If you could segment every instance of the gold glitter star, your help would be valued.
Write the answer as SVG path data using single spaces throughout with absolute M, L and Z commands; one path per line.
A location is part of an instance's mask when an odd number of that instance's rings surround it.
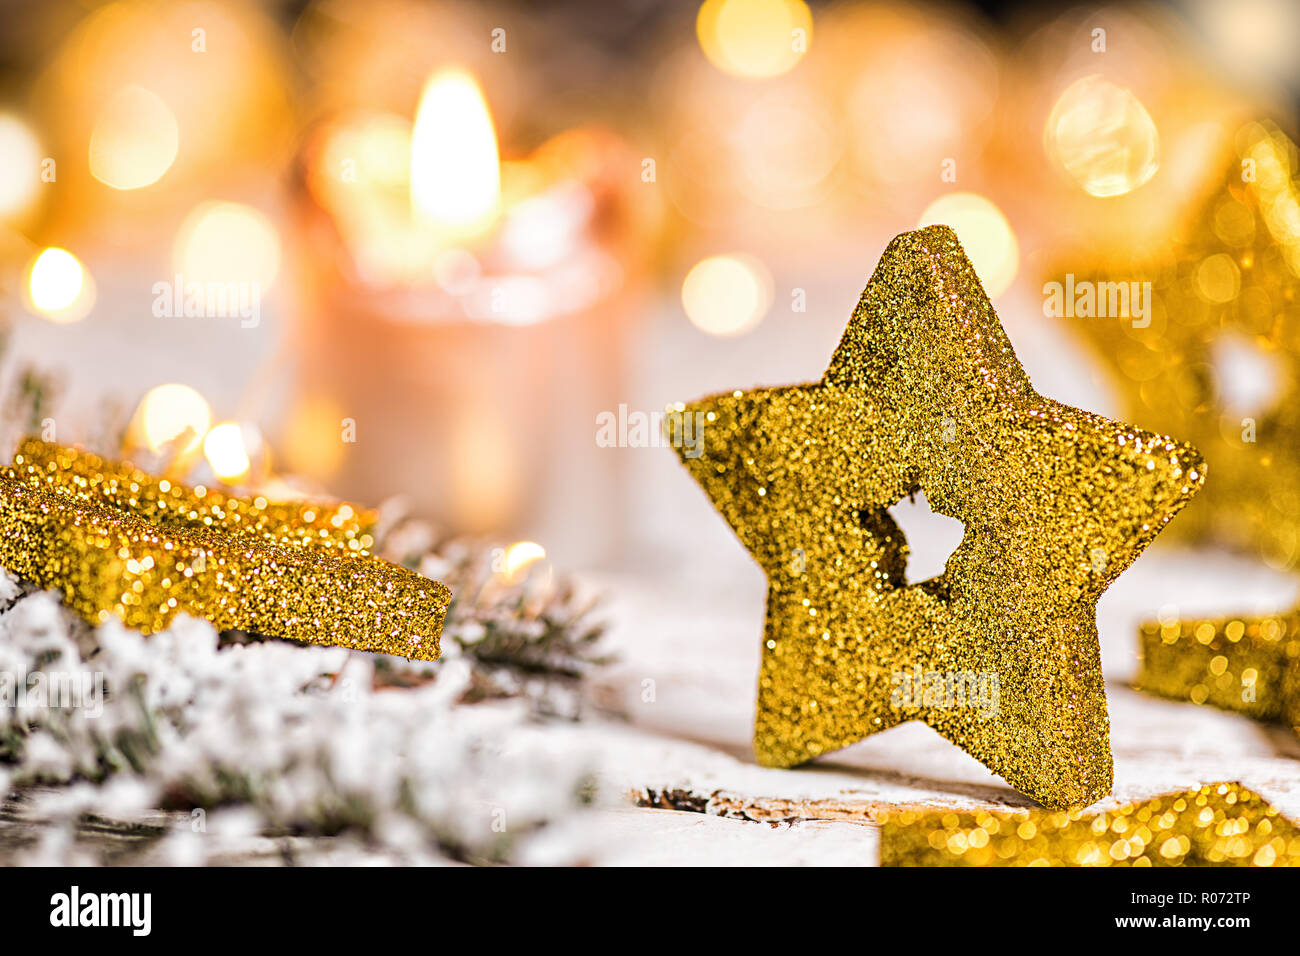
M 1140 629 L 1141 664 L 1137 688 L 1156 695 L 1237 712 L 1265 722 L 1283 722 L 1300 735 L 1300 609 L 1286 614 L 1258 617 L 1231 617 L 1214 620 L 1177 620 L 1144 623 Z
M 11 466 L 0 471 L 0 566 L 43 587 L 58 588 L 69 606 L 94 624 L 114 616 L 146 633 L 165 629 L 180 612 L 206 619 L 219 629 L 240 629 L 264 635 L 432 660 L 438 658 L 440 633 L 451 595 L 442 584 L 369 555 L 371 514 L 346 505 L 280 503 L 232 497 L 201 487 L 189 488 L 80 450 L 28 439 L 21 444 Z
M 953 231 L 939 225 L 898 236 L 887 248 L 820 383 L 722 394 L 684 407 L 704 423 L 702 448 L 678 449 L 684 463 L 766 573 L 769 587 L 754 742 L 759 762 L 778 767 L 798 764 L 908 720 L 921 720 L 1049 808 L 1089 804 L 1110 791 L 1112 767 L 1095 619 L 1095 600 L 1193 495 L 1203 479 L 1201 458 L 1191 447 L 1044 399 L 1034 392 Z M 919 489 L 935 511 L 964 522 L 965 536 L 940 577 L 910 586 L 905 582 L 906 542 L 886 509 Z
M 1300 829 L 1256 793 L 1233 781 L 1165 795 L 1092 814 L 1073 811 L 902 811 L 883 820 L 881 834 L 881 864 L 887 866 L 1183 866 L 1188 865 L 1282 867 L 1300 866 Z
M 1276 567 L 1300 568 L 1300 273 L 1300 157 L 1294 144 L 1272 124 L 1250 123 L 1238 131 L 1226 151 L 1223 174 L 1183 235 L 1164 248 L 1142 250 L 1141 261 L 1096 262 L 1077 279 L 1116 283 L 1151 283 L 1150 314 L 1142 319 L 1081 317 L 1069 321 L 1095 352 L 1123 400 L 1125 416 L 1139 425 L 1185 437 L 1203 452 L 1216 478 L 1177 524 L 1176 536 L 1211 541 L 1260 556 Z

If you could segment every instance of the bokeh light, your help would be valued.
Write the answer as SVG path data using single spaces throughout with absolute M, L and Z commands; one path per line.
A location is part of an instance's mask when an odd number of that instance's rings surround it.
M 314 149 L 318 160 L 309 164 L 308 179 L 311 192 L 337 223 L 341 240 L 347 245 L 355 273 L 380 287 L 427 275 L 431 243 L 416 231 L 413 217 L 410 178 L 412 150 L 412 121 L 395 113 L 355 111 L 325 125 L 318 134 Z
M 258 284 L 264 290 L 270 286 L 279 270 L 281 255 L 281 244 L 276 228 L 266 216 L 249 206 L 233 202 L 211 201 L 200 204 L 185 219 L 178 233 L 174 247 L 174 265 L 186 283 L 201 282 Z
M 1261 137 L 1248 152 L 1248 158 L 1253 161 L 1255 178 L 1259 186 L 1261 210 L 1269 230 L 1278 241 L 1288 245 L 1300 243 L 1300 202 L 1292 185 L 1292 179 L 1296 172 L 1296 158 L 1287 151 L 1279 149 L 1271 139 Z
M 84 266 L 73 254 L 62 248 L 51 247 L 42 251 L 30 264 L 27 285 L 28 300 L 33 308 L 43 316 L 57 323 L 72 323 L 80 320 L 88 314 L 94 302 L 93 282 Z
M 1019 267 L 1018 243 L 1009 223 L 999 208 L 989 200 L 975 193 L 959 192 L 946 195 L 935 200 L 923 212 L 918 223 L 919 227 L 942 224 L 954 229 L 990 299 L 995 298 L 1007 289 L 1014 279 Z
M 520 501 L 526 479 L 521 466 L 521 447 L 515 440 L 514 423 L 505 420 L 500 409 L 485 401 L 475 411 L 453 422 L 447 440 L 449 450 L 448 499 L 461 524 L 472 533 L 483 533 L 506 524 Z
M 509 546 L 506 550 L 503 563 L 503 573 L 509 580 L 517 580 L 530 566 L 546 558 L 546 549 L 541 545 L 532 541 L 519 541 Z
M 993 129 L 993 118 L 1002 79 L 999 57 L 977 30 L 959 19 L 941 24 L 900 6 L 846 5 L 831 8 L 821 34 L 831 54 L 830 63 L 817 65 L 829 74 L 825 82 L 841 92 L 849 158 L 868 189 L 882 182 L 914 188 L 930 185 L 943 171 L 945 160 L 957 163 L 957 175 L 964 175 L 980 154 Z
M 1284 357 L 1275 350 L 1266 348 L 1254 337 L 1228 330 L 1211 344 L 1211 365 L 1221 405 L 1231 424 L 1231 431 L 1235 436 L 1240 434 L 1240 418 L 1244 416 L 1259 417 L 1272 413 L 1286 394 L 1287 371 Z
M 1236 0 L 1232 3 L 1224 3 L 1220 0 L 1193 0 L 1187 5 L 1192 18 L 1213 41 L 1215 56 L 1237 74 L 1255 79 L 1292 80 L 1298 75 L 1295 52 L 1295 41 L 1300 32 L 1300 6 L 1292 0 Z
M 830 176 L 842 152 L 842 138 L 837 124 L 820 97 L 807 93 L 782 90 L 760 98 L 741 114 L 734 133 L 735 163 L 740 174 L 740 187 L 750 201 L 767 208 L 786 209 L 808 205 L 825 194 Z
M 812 16 L 807 4 L 799 0 L 706 0 L 699 10 L 696 26 L 699 42 L 707 58 L 722 71 L 738 77 L 757 78 L 777 76 L 791 70 L 806 53 L 812 37 Z
M 301 398 L 292 408 L 284 427 L 278 437 L 276 448 L 289 471 L 322 479 L 333 476 L 343 463 L 348 446 L 342 439 L 345 413 L 334 400 L 323 396 L 313 395 Z
M 178 443 L 177 452 L 196 448 L 208 432 L 211 422 L 211 413 L 208 403 L 198 391 L 184 384 L 170 383 L 152 388 L 142 400 L 132 424 L 132 432 L 151 452 L 159 452 L 172 443 Z
M 335 181 L 347 185 L 360 183 L 382 187 L 409 187 L 412 127 L 409 119 L 393 113 L 362 113 L 334 126 L 322 149 L 321 170 Z
M 763 264 L 752 257 L 740 255 L 721 255 L 704 259 L 693 267 L 685 278 L 682 288 L 682 303 L 687 316 L 696 327 L 710 335 L 721 336 L 739 335 L 757 326 L 769 309 L 772 297 L 772 279 Z
M 233 483 L 247 477 L 252 469 L 252 451 L 250 447 L 258 438 L 255 431 L 236 422 L 222 422 L 212 427 L 207 433 L 203 442 L 204 455 L 213 471 L 223 481 Z M 246 435 L 246 430 L 253 433 Z
M 40 146 L 33 132 L 20 120 L 12 116 L 0 115 L 0 216 L 10 216 L 23 211 L 32 203 L 40 183 Z
M 160 180 L 176 160 L 179 147 L 179 129 L 176 118 L 169 106 L 156 93 L 134 84 L 121 89 L 108 100 L 97 117 L 89 145 L 89 164 L 92 175 L 101 182 L 120 190 L 131 190 L 146 187 Z
M 1194 287 L 1197 293 L 1209 303 L 1220 304 L 1229 302 L 1236 298 L 1240 290 L 1241 282 L 1240 270 L 1232 257 L 1224 253 L 1217 253 L 1203 259 L 1196 267 Z
M 1099 197 L 1121 196 L 1151 180 L 1159 166 L 1159 136 L 1154 122 L 1144 106 L 1130 90 L 1117 86 L 1098 74 L 1077 80 L 1063 92 L 1050 113 L 1045 130 L 1045 145 L 1049 155 L 1075 182 L 1091 195 Z

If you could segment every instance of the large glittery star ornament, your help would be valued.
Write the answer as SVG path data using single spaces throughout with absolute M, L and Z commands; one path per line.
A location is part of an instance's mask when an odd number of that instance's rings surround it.
M 1271 123 L 1249 123 L 1226 144 L 1222 174 L 1181 235 L 1167 244 L 1108 262 L 1089 252 L 1085 268 L 1068 259 L 1053 281 L 1067 280 L 1077 290 L 1068 322 L 1093 347 L 1121 398 L 1124 417 L 1140 425 L 1182 436 L 1201 449 L 1215 477 L 1204 493 L 1178 522 L 1176 536 L 1220 543 L 1261 557 L 1276 567 L 1300 568 L 1300 182 L 1300 156 L 1294 143 Z M 1110 304 L 1112 289 L 1129 295 L 1131 314 L 1133 294 L 1150 289 L 1147 315 L 1097 317 L 1104 298 Z M 1095 302 L 1081 310 L 1079 297 L 1096 288 Z
M 22 442 L 11 466 L 0 470 L 0 566 L 43 587 L 58 589 L 69 606 L 94 624 L 115 617 L 147 634 L 167 627 L 180 612 L 206 619 L 216 627 L 429 660 L 439 657 L 439 635 L 451 598 L 444 585 L 369 555 L 371 514 L 346 505 L 269 502 L 263 498 L 238 498 L 200 487 L 190 488 L 78 449 L 29 439 Z
M 897 237 L 884 252 L 823 379 L 813 384 L 730 392 L 684 406 L 704 427 L 701 445 L 680 449 L 683 462 L 765 571 L 769 586 L 755 730 L 755 752 L 763 765 L 793 766 L 908 720 L 922 720 L 1026 794 L 1053 808 L 1089 804 L 1110 791 L 1112 764 L 1095 618 L 1097 598 L 1197 490 L 1203 478 L 1201 458 L 1191 447 L 1054 402 L 1035 393 L 953 231 L 937 225 Z M 965 523 L 964 537 L 939 577 L 909 586 L 905 580 L 906 542 L 886 509 L 919 490 L 934 510 Z

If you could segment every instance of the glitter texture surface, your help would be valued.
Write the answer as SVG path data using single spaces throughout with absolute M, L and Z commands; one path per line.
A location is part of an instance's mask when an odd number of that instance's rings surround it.
M 105 460 L 85 452 L 29 439 L 23 442 L 11 466 L 0 473 L 0 564 L 15 574 L 61 592 L 66 603 L 94 624 L 114 616 L 146 633 L 164 629 L 179 612 L 206 619 L 219 629 L 237 629 L 272 636 L 435 661 L 450 593 L 443 585 L 368 554 L 370 514 L 345 505 L 327 506 L 237 498 L 154 478 L 124 464 Z
M 263 498 L 239 498 L 201 487 L 192 488 L 150 475 L 128 463 L 108 460 L 87 451 L 28 437 L 20 442 L 12 465 L 0 471 L 0 475 L 25 482 L 31 486 L 77 497 L 80 501 L 128 512 L 161 526 L 185 528 L 201 525 L 219 528 L 279 546 L 306 546 L 347 553 L 366 553 L 373 543 L 370 533 L 377 519 L 372 511 L 347 504 L 270 502 Z
M 1193 790 L 1160 796 L 1103 812 L 1059 811 L 953 812 L 949 811 L 901 812 L 884 820 L 881 833 L 881 864 L 887 866 L 961 865 L 966 866 L 1025 866 L 1066 865 L 1099 866 L 1300 866 L 1300 829 L 1257 794 L 1236 783 L 1215 783 Z
M 1125 416 L 1138 425 L 1178 435 L 1201 449 L 1215 478 L 1174 527 L 1176 537 L 1213 541 L 1263 558 L 1274 566 L 1300 568 L 1300 309 L 1300 192 L 1296 146 L 1272 124 L 1251 123 L 1238 131 L 1224 160 L 1224 174 L 1179 241 L 1147 252 L 1146 262 L 1096 263 L 1077 278 L 1105 282 L 1150 282 L 1152 295 L 1149 325 L 1116 317 L 1065 320 L 1090 344 L 1122 397 Z
M 922 720 L 1024 793 L 1053 809 L 1090 804 L 1110 792 L 1112 763 L 1095 619 L 1095 601 L 1196 491 L 1203 479 L 1202 460 L 1186 445 L 1047 400 L 1034 392 L 954 232 L 937 225 L 897 237 L 886 250 L 820 383 L 725 393 L 680 408 L 704 416 L 702 455 L 681 459 L 766 573 L 769 586 L 754 740 L 758 760 L 768 766 L 794 766 L 908 720 Z M 940 577 L 909 586 L 905 579 L 907 543 L 886 509 L 919 489 L 935 511 L 964 522 L 965 535 Z M 907 675 L 919 677 L 925 691 L 900 697 Z
M 1144 623 L 1140 629 L 1141 661 L 1137 688 L 1167 698 L 1238 712 L 1262 721 L 1287 723 L 1300 736 L 1300 611 L 1282 615 L 1254 618 L 1245 617 Z

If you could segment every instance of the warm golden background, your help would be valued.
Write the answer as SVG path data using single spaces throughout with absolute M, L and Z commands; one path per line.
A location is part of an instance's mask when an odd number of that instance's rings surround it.
M 170 808 L 152 859 L 184 863 L 258 859 L 355 861 L 874 862 L 878 821 L 903 807 L 986 815 L 923 833 L 922 850 L 988 848 L 987 811 L 1011 811 L 1021 837 L 1028 801 L 926 727 L 912 722 L 794 771 L 756 767 L 750 750 L 766 588 L 763 575 L 659 437 L 653 416 L 709 393 L 818 378 L 888 240 L 923 223 L 954 226 L 1038 393 L 1197 443 L 1210 462 L 1207 487 L 1097 605 L 1115 766 L 1111 837 L 1060 821 L 1071 862 L 1127 862 L 1148 849 L 1177 864 L 1204 856 L 1181 831 L 1135 842 L 1127 826 L 1191 792 L 1190 833 L 1225 833 L 1234 859 L 1292 860 L 1246 846 L 1223 803 L 1272 828 L 1277 814 L 1299 820 L 1300 642 L 1300 192 L 1296 191 L 1300 5 L 1291 0 L 1172 0 L 1124 5 L 757 0 L 558 2 L 0 2 L 0 455 L 26 433 L 124 458 L 169 478 L 271 498 L 336 497 L 381 509 L 385 554 L 449 585 L 456 596 L 438 666 L 224 634 L 192 619 L 146 639 L 110 624 L 91 635 L 47 595 L 0 574 L 0 675 L 59 654 L 161 703 L 134 712 L 134 694 L 109 695 L 107 720 L 59 712 L 34 732 L 27 713 L 0 708 L 4 747 L 31 737 L 26 753 L 0 753 L 2 822 L 30 828 L 34 862 L 77 860 L 81 815 L 129 821 Z M 1151 320 L 1045 314 L 1045 284 L 1069 278 L 1152 283 Z M 939 574 L 963 531 L 919 499 L 889 509 L 907 535 L 909 583 Z M 234 856 L 191 824 L 206 806 Z M 592 781 L 610 805 L 587 812 Z M 604 596 L 589 616 L 586 584 Z
M 1262 119 L 1293 127 L 1300 11 L 1283 0 L 1078 6 L 1055 15 L 1022 3 L 953 4 L 712 0 L 706 3 L 420 3 L 395 0 L 319 0 L 313 3 L 153 2 L 6 4 L 0 47 L 0 267 L 3 271 L 9 439 L 31 427 L 200 480 L 279 493 L 344 495 L 375 504 L 396 493 L 454 528 L 534 541 L 568 566 L 675 567 L 726 539 L 663 448 L 603 447 L 597 425 L 601 412 L 632 425 L 622 444 L 638 444 L 637 419 L 713 390 L 816 377 L 886 240 L 923 222 L 955 226 L 1040 392 L 1122 417 L 1125 385 L 1088 344 L 1081 320 L 1044 318 L 1041 285 L 1051 276 L 1173 254 L 1219 185 L 1242 123 Z M 228 308 L 183 305 L 193 286 L 234 290 Z M 1277 364 L 1267 353 L 1232 366 L 1252 381 Z M 1281 543 L 1262 558 L 1286 568 L 1300 550 Z M 1245 348 L 1277 353 L 1278 342 L 1261 333 Z

